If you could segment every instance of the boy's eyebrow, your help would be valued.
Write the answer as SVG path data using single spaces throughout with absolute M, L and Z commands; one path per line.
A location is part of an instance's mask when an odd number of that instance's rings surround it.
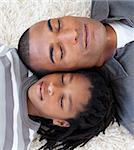
M 69 97 L 69 103 L 68 110 L 71 111 L 72 109 L 72 98 L 70 94 Z
M 48 29 L 51 31 L 52 31 L 51 19 L 50 18 L 47 22 Z

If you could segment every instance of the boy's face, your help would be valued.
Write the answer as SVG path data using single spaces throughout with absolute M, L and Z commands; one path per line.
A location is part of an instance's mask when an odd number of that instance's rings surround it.
M 95 66 L 100 58 L 101 54 L 102 54 L 106 44 L 106 30 L 104 26 L 99 22 L 92 19 L 81 17 L 76 17 L 66 16 L 68 17 L 63 17 L 59 18 L 51 19 L 47 21 L 42 21 L 38 23 L 37 23 L 30 28 L 29 37 L 29 47 L 30 63 L 32 67 L 36 70 L 43 69 L 52 71 L 69 70 L 74 70 L 74 69 L 90 67 Z
M 42 117 L 52 119 L 54 122 L 56 118 L 58 120 L 63 120 L 71 118 L 74 118 L 78 113 L 79 112 L 83 111 L 84 107 L 89 102 L 87 101 L 91 98 L 91 94 L 90 90 L 91 84 L 89 80 L 83 75 L 79 74 L 67 73 L 63 74 L 54 74 L 48 75 L 44 77 L 30 87 L 28 91 L 28 100 L 31 104 L 35 110 L 35 111 L 38 115 Z

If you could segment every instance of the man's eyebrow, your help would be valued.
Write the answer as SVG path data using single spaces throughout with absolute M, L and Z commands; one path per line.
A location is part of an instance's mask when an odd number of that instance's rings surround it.
M 61 27 L 60 20 L 58 18 L 58 31 L 59 31 Z
M 49 55 L 50 59 L 53 64 L 55 63 L 53 57 L 53 49 L 52 45 L 49 49 Z
M 51 22 L 51 19 L 50 18 L 47 22 L 47 25 L 50 31 L 54 30 L 52 28 Z

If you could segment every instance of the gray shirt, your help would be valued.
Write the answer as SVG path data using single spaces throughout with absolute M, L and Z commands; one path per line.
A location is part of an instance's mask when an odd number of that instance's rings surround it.
M 27 77 L 27 70 L 20 60 L 17 54 L 16 49 L 13 48 L 11 49 L 3 45 L 0 45 L 0 97 L 0 150 L 24 150 L 28 149 L 30 141 L 32 140 L 32 138 L 34 131 L 37 131 L 40 125 L 37 123 L 29 119 L 27 111 L 26 99 L 22 101 L 19 97 L 19 88 L 21 92 L 21 87 L 22 83 Z
M 102 69 L 108 76 L 111 81 L 113 90 L 114 90 L 115 98 L 117 100 L 118 106 L 118 111 L 122 121 L 121 122 L 134 136 L 134 40 L 123 47 L 116 50 L 116 54 L 110 59 L 106 62 Z M 134 27 L 134 1 L 121 1 L 117 0 L 119 1 L 93 1 L 92 6 L 91 17 L 102 22 L 103 23 L 109 23 L 118 20 L 125 24 L 130 25 L 128 26 Z

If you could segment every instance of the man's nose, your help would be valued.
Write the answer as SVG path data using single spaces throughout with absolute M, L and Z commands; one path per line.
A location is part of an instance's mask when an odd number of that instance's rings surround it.
M 69 29 L 68 30 L 60 31 L 58 34 L 58 39 L 59 41 L 65 43 L 63 42 L 69 43 L 76 44 L 78 39 L 78 33 L 76 29 L 71 29 L 73 30 Z

